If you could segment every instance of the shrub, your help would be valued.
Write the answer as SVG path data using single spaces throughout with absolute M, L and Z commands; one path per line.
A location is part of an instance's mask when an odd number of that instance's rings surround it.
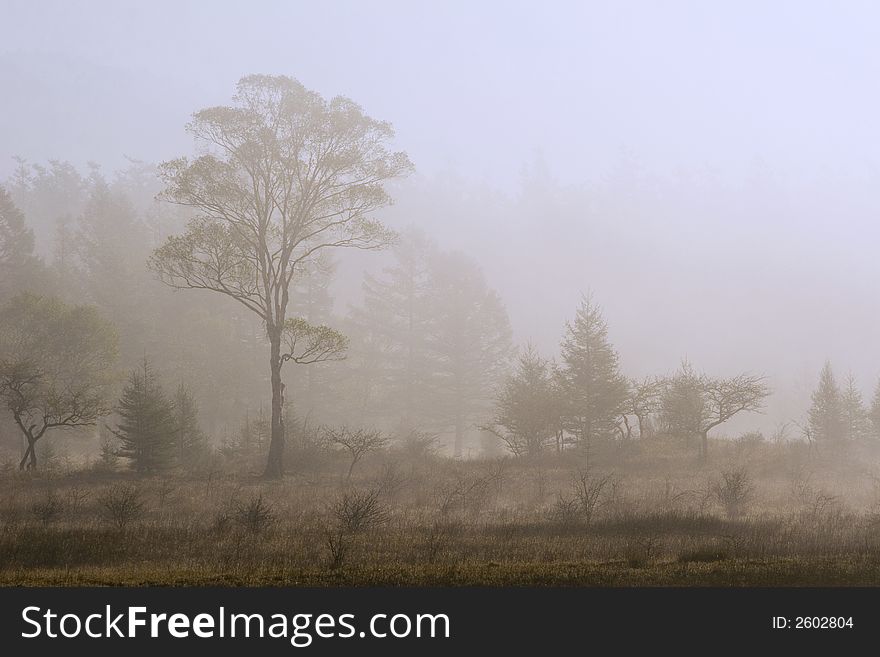
M 386 521 L 388 516 L 387 511 L 380 501 L 380 489 L 375 488 L 367 490 L 346 492 L 335 502 L 331 510 L 332 514 L 344 531 L 355 533 L 362 531 Z
M 235 523 L 250 533 L 255 534 L 263 533 L 276 523 L 276 519 L 275 514 L 271 505 L 265 502 L 262 495 L 258 495 L 257 497 L 251 498 L 248 502 L 237 505 L 233 513 L 233 518 Z
M 599 477 L 592 475 L 589 470 L 584 469 L 574 475 L 571 485 L 571 496 L 559 495 L 552 511 L 552 517 L 566 525 L 576 519 L 580 520 L 587 524 L 591 523 L 594 518 L 600 504 L 603 490 L 613 481 L 611 475 Z
M 751 478 L 745 468 L 736 468 L 723 471 L 720 479 L 713 484 L 711 490 L 715 499 L 723 508 L 729 519 L 736 519 L 743 515 L 747 506 L 754 494 L 754 487 L 751 482 Z
M 31 509 L 36 518 L 44 524 L 48 524 L 57 518 L 61 513 L 63 508 L 63 502 L 53 491 L 49 491 L 44 499 L 33 503 Z
M 99 502 L 105 518 L 121 530 L 125 529 L 131 522 L 141 516 L 145 508 L 139 489 L 132 485 L 118 485 L 112 487 L 102 495 Z

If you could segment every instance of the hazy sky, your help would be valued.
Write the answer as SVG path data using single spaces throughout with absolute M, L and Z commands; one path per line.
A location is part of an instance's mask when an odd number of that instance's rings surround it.
M 872 2 L 306 2 L 43 2 L 0 0 L 0 180 L 9 174 L 15 153 L 37 162 L 52 158 L 99 162 L 112 171 L 127 156 L 156 162 L 191 150 L 183 125 L 195 109 L 228 101 L 237 78 L 252 72 L 289 74 L 326 96 L 347 94 L 376 117 L 392 122 L 419 175 L 403 193 L 393 218 L 418 223 L 445 243 L 476 255 L 507 302 L 518 340 L 532 339 L 552 350 L 580 292 L 591 288 L 606 310 L 611 332 L 631 373 L 659 373 L 686 356 L 708 369 L 766 371 L 773 379 L 781 406 L 787 393 L 793 400 L 778 416 L 796 413 L 824 357 L 854 372 L 868 395 L 880 369 L 880 311 L 877 300 L 880 193 L 880 5 Z
M 0 79 L 6 100 L 0 106 L 0 175 L 8 172 L 10 154 L 26 153 L 35 158 L 77 156 L 107 162 L 124 152 L 150 161 L 169 157 L 188 145 L 181 126 L 193 109 L 227 99 L 235 79 L 250 72 L 287 73 L 327 95 L 347 94 L 397 127 L 400 140 L 424 174 L 450 168 L 504 185 L 517 178 L 523 163 L 539 148 L 559 180 L 575 181 L 602 173 L 621 150 L 636 153 L 642 166 L 662 171 L 704 166 L 739 175 L 758 156 L 771 165 L 793 170 L 823 166 L 863 167 L 874 163 L 880 131 L 880 99 L 875 82 L 880 64 L 880 8 L 872 2 L 376 2 L 221 2 L 32 1 L 0 0 Z

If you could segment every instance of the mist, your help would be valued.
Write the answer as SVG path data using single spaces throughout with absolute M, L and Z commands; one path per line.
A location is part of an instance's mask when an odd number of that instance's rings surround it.
M 672 390 L 678 381 L 730 382 L 746 376 L 756 397 L 709 429 L 673 427 L 659 400 L 635 432 L 624 410 L 585 453 L 603 468 L 628 471 L 623 454 L 648 454 L 647 434 L 664 433 L 685 464 L 700 460 L 681 486 L 740 462 L 742 441 L 797 451 L 790 463 L 775 452 L 748 457 L 749 473 L 806 471 L 821 428 L 816 409 L 825 383 L 859 407 L 858 465 L 842 461 L 822 488 L 866 509 L 880 431 L 880 305 L 876 304 L 880 202 L 880 93 L 873 81 L 880 66 L 880 9 L 872 3 L 549 2 L 328 2 L 3 2 L 0 11 L 0 181 L 33 237 L 33 260 L 10 265 L 9 289 L 0 284 L 0 303 L 27 292 L 95 308 L 119 336 L 103 412 L 57 440 L 77 466 L 90 467 L 113 452 L 127 374 L 148 390 L 151 366 L 170 397 L 179 384 L 197 408 L 208 452 L 198 466 L 255 477 L 282 434 L 295 454 L 293 472 L 348 472 L 341 487 L 388 464 L 377 457 L 420 434 L 436 438 L 436 454 L 459 464 L 581 452 L 584 432 L 565 420 L 532 453 L 498 427 L 505 387 L 516 382 L 517 360 L 531 347 L 553 376 L 565 381 L 578 317 L 598 318 L 630 394 L 641 380 Z M 291 264 L 291 313 L 254 315 L 250 300 L 189 279 L 169 246 L 214 207 L 194 195 L 182 169 L 169 173 L 162 163 L 197 159 L 225 145 L 207 128 L 193 133 L 202 109 L 234 105 L 235 85 L 255 77 L 296 94 L 352 99 L 382 143 L 372 195 L 350 212 L 397 232 L 397 240 L 365 233 L 343 248 Z M 295 316 L 303 320 L 301 340 L 331 339 L 316 363 L 270 356 L 279 371 L 265 368 L 273 326 Z M 472 339 L 498 347 L 497 359 L 480 352 L 481 371 L 445 398 L 458 369 L 417 359 Z M 410 287 L 425 284 L 425 327 L 405 330 L 393 304 L 408 274 Z M 0 418 L 0 437 L 11 468 L 31 455 L 11 418 Z M 865 484 L 851 498 L 834 487 L 859 467 Z M 409 361 L 387 365 L 381 358 L 409 350 Z M 666 477 L 665 461 L 644 468 Z M 7 316 L 36 311 L 10 304 Z M 551 504 L 543 489 L 535 508 Z

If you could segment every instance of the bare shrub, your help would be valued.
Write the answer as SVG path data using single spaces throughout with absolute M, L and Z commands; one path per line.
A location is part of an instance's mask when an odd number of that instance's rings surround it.
M 272 505 L 266 502 L 261 494 L 245 502 L 237 504 L 232 514 L 232 520 L 240 527 L 252 534 L 258 534 L 263 533 L 273 526 L 276 522 L 276 517 Z
M 50 490 L 43 499 L 35 502 L 31 505 L 31 510 L 35 517 L 43 524 L 48 524 L 56 519 L 61 515 L 64 505 L 62 500 L 54 492 Z
M 331 512 L 338 524 L 344 531 L 354 533 L 360 532 L 386 521 L 389 515 L 380 500 L 381 489 L 377 488 L 372 489 L 346 492 L 334 503 Z
M 337 528 L 336 530 L 331 529 L 326 531 L 325 536 L 325 542 L 330 556 L 330 560 L 327 566 L 332 570 L 337 570 L 343 566 L 349 552 L 351 545 L 351 537 L 342 530 Z
M 388 519 L 388 513 L 380 498 L 382 491 L 380 486 L 365 490 L 356 490 L 344 492 L 333 504 L 329 511 L 336 522 L 334 527 L 328 528 L 325 532 L 325 542 L 330 558 L 328 567 L 333 570 L 342 568 L 353 546 L 356 535 L 384 522 Z
M 497 466 L 482 474 L 475 475 L 464 474 L 459 472 L 455 474 L 454 480 L 445 483 L 438 488 L 437 492 L 439 496 L 439 512 L 441 516 L 447 516 L 454 510 L 469 511 L 472 515 L 477 515 L 487 503 L 493 490 L 497 493 L 503 482 L 504 473 L 503 466 Z
M 119 529 L 124 529 L 133 521 L 143 514 L 145 506 L 138 488 L 132 485 L 115 485 L 102 495 L 99 501 L 104 517 Z
M 345 427 L 338 429 L 325 429 L 328 443 L 337 445 L 347 452 L 351 460 L 347 473 L 346 480 L 350 479 L 356 465 L 367 453 L 380 450 L 387 445 L 388 439 L 379 430 L 362 428 L 354 430 Z
M 577 520 L 589 525 L 594 518 L 600 504 L 603 490 L 612 482 L 612 475 L 596 476 L 591 473 L 589 469 L 582 469 L 573 476 L 568 497 L 560 493 L 552 512 L 555 519 L 565 524 Z
M 659 556 L 662 545 L 661 537 L 656 534 L 649 534 L 649 535 L 633 538 L 626 544 L 624 554 L 627 565 L 631 568 L 642 568 L 648 566 Z
M 754 494 L 754 487 L 746 468 L 740 467 L 722 471 L 720 480 L 714 482 L 711 489 L 715 500 L 721 505 L 729 519 L 736 519 L 743 515 Z
M 73 487 L 67 491 L 66 495 L 69 514 L 77 514 L 82 511 L 90 495 L 88 491 L 79 487 Z

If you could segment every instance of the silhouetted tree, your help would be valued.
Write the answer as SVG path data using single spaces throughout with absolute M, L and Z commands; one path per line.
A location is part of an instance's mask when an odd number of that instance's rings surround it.
M 706 459 L 708 455 L 708 432 L 727 421 L 740 412 L 756 412 L 763 408 L 765 398 L 771 394 L 762 377 L 743 373 L 734 377 L 724 378 L 702 377 L 705 413 L 700 429 L 701 443 L 701 458 Z
M 654 378 L 646 378 L 640 381 L 631 379 L 628 388 L 629 392 L 624 408 L 624 418 L 628 415 L 636 416 L 639 438 L 650 438 L 652 429 L 651 417 L 660 411 L 664 384 L 662 380 Z M 631 438 L 631 427 L 627 421 L 626 425 L 626 437 Z
M 433 306 L 429 343 L 433 358 L 431 373 L 431 392 L 435 417 L 440 426 L 454 429 L 453 453 L 457 457 L 462 456 L 465 431 L 485 423 L 491 413 L 493 398 L 506 368 L 511 348 L 511 331 L 506 310 L 498 294 L 488 287 L 481 271 L 474 261 L 459 253 L 439 254 L 433 263 L 431 294 Z
M 130 467 L 140 474 L 153 474 L 167 470 L 173 462 L 175 447 L 175 432 L 177 428 L 171 402 L 167 398 L 149 366 L 148 358 L 144 358 L 141 367 L 132 371 L 119 403 L 118 410 L 121 420 L 113 432 L 120 441 L 119 455 L 129 460 Z
M 678 371 L 665 381 L 661 395 L 660 404 L 660 416 L 663 432 L 672 436 L 683 438 L 686 443 L 690 444 L 699 437 L 705 413 L 705 403 L 701 378 L 694 370 L 689 361 L 683 360 Z
M 531 344 L 518 355 L 515 371 L 506 377 L 497 400 L 493 423 L 485 428 L 501 439 L 512 453 L 518 455 L 536 455 L 552 442 L 560 425 L 558 395 L 549 361 L 538 354 Z
M 662 400 L 662 414 L 667 430 L 680 433 L 689 438 L 694 436 L 699 437 L 700 457 L 706 459 L 708 455 L 708 433 L 741 412 L 754 412 L 763 408 L 764 401 L 770 393 L 763 377 L 745 373 L 725 378 L 696 374 L 690 365 L 685 361 L 679 371 L 668 381 Z
M 838 443 L 842 440 L 844 433 L 844 423 L 841 393 L 835 379 L 830 361 L 826 361 L 820 373 L 818 384 L 811 397 L 811 405 L 808 416 L 808 427 L 811 436 L 817 443 L 826 445 Z
M 116 356 L 116 336 L 114 328 L 100 317 L 95 309 L 87 306 L 69 306 L 57 300 L 22 293 L 0 309 L 0 397 L 26 440 L 27 446 L 19 465 L 20 469 L 35 469 L 37 465 L 36 444 L 51 428 L 90 426 L 109 411 L 105 399 L 109 378 L 109 370 Z
M 41 261 L 34 254 L 34 233 L 27 227 L 24 215 L 13 202 L 12 198 L 3 187 L 0 187 L 0 303 L 7 301 L 18 293 L 27 291 L 38 292 L 45 287 L 45 271 Z
M 331 444 L 337 445 L 348 452 L 351 460 L 347 473 L 346 479 L 350 479 L 355 466 L 367 453 L 381 449 L 387 445 L 388 440 L 379 430 L 362 428 L 356 429 L 350 429 L 346 426 L 339 429 L 326 429 L 327 441 Z
M 846 377 L 845 385 L 841 393 L 841 404 L 842 436 L 845 441 L 857 441 L 862 439 L 867 435 L 869 428 L 869 421 L 868 412 L 864 405 L 862 395 L 856 385 L 853 375 L 851 373 Z
M 367 218 L 370 212 L 390 203 L 382 184 L 412 168 L 405 154 L 390 152 L 386 146 L 394 134 L 389 124 L 368 118 L 356 104 L 342 97 L 327 101 L 289 77 L 254 75 L 240 79 L 232 106 L 209 108 L 196 113 L 188 129 L 209 151 L 192 161 L 183 158 L 165 163 L 161 169 L 168 186 L 163 196 L 169 201 L 196 209 L 198 214 L 184 235 L 173 237 L 151 257 L 151 264 L 162 280 L 173 287 L 211 290 L 230 297 L 260 317 L 265 326 L 270 348 L 269 367 L 272 392 L 271 436 L 266 475 L 279 478 L 283 472 L 284 433 L 283 424 L 284 392 L 281 373 L 286 358 L 283 350 L 292 282 L 298 270 L 323 249 L 338 247 L 369 249 L 386 246 L 394 236 L 380 224 Z
M 608 339 L 606 324 L 599 308 L 589 297 L 585 296 L 578 307 L 574 321 L 566 324 L 566 334 L 561 346 L 560 388 L 565 404 L 564 418 L 566 430 L 572 433 L 587 449 L 595 439 L 609 438 L 615 432 L 627 398 L 627 381 L 619 372 L 618 356 Z
M 403 434 L 437 419 L 431 416 L 436 403 L 432 372 L 436 370 L 436 357 L 431 344 L 431 334 L 437 319 L 437 307 L 432 288 L 434 277 L 432 266 L 437 256 L 437 248 L 422 234 L 410 229 L 393 248 L 394 263 L 384 269 L 381 276 L 365 274 L 362 286 L 363 304 L 351 311 L 350 320 L 356 343 L 353 368 L 363 396 L 361 412 L 367 415 L 382 417 L 399 426 Z
M 180 383 L 172 400 L 173 418 L 173 437 L 175 457 L 180 465 L 189 467 L 196 463 L 205 453 L 207 448 L 207 441 L 199 425 L 197 405 L 191 393 L 185 384 Z

